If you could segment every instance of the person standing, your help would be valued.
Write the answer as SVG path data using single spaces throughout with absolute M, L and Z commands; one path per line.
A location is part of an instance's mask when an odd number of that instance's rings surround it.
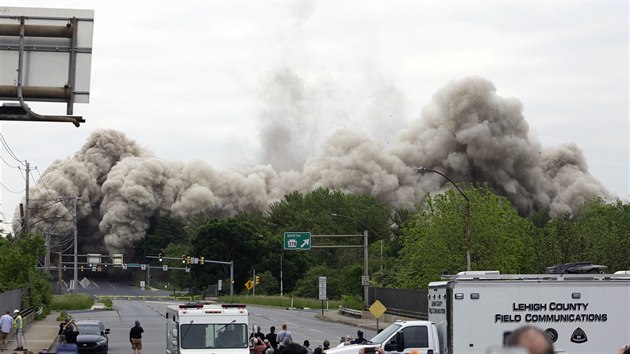
M 132 347 L 133 354 L 141 354 L 142 346 L 142 334 L 144 331 L 140 324 L 141 323 L 137 320 L 136 319 L 134 327 L 132 327 L 129 334 Z
M 330 344 L 329 340 L 324 340 L 323 343 L 323 348 L 322 348 L 324 352 L 328 350 L 329 348 L 330 350 Z
M 269 341 L 270 345 L 275 349 L 278 347 L 277 338 L 277 336 L 275 332 L 275 326 L 271 326 L 270 329 L 270 333 L 267 334 L 265 338 Z
M 78 326 L 75 322 L 74 320 L 69 320 L 65 325 L 63 328 L 66 343 L 70 344 L 74 344 L 76 345 L 77 338 L 80 330 Z
M 7 351 L 7 339 L 10 333 L 13 326 L 13 319 L 11 316 L 9 311 L 7 310 L 5 314 L 0 317 L 0 351 Z
M 313 354 L 313 350 L 314 349 L 310 348 L 310 342 L 308 340 L 304 340 L 303 345 L 307 352 L 307 354 Z
M 289 344 L 293 342 L 292 333 L 286 328 L 288 328 L 287 324 L 283 324 L 282 326 L 282 330 L 278 332 L 277 337 L 276 339 L 279 346 L 283 346 L 287 344 Z
M 23 330 L 23 319 L 18 309 L 14 309 L 14 316 L 13 327 L 15 330 L 16 342 L 17 340 L 17 346 L 14 350 L 18 351 L 22 351 L 25 343 L 25 340 Z
M 367 340 L 362 336 L 364 335 L 363 331 L 359 330 L 357 332 L 357 338 L 352 341 L 352 344 L 364 344 Z

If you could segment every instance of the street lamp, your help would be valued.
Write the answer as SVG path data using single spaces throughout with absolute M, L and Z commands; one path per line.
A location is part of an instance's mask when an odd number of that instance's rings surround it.
M 369 280 L 368 263 L 368 233 L 367 229 L 363 232 L 364 240 L 364 277 Z M 368 292 L 369 292 L 368 285 L 369 287 L 369 281 L 364 283 L 364 303 L 366 307 L 369 306 Z M 343 217 L 354 220 L 362 224 L 364 223 L 355 218 L 350 216 L 333 213 L 332 216 L 335 217 Z M 364 224 L 363 226 L 367 228 Z
M 427 168 L 421 167 L 415 167 L 414 170 L 419 173 L 425 171 L 432 172 L 440 175 L 449 181 L 453 185 L 466 201 L 466 208 L 467 210 L 465 223 L 466 235 L 466 253 L 467 271 L 471 271 L 471 263 L 470 248 L 471 238 L 470 231 L 471 215 L 470 200 L 451 178 L 439 171 Z

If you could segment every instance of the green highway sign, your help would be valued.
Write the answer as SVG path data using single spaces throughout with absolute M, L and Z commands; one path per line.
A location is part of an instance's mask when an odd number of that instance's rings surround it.
M 138 263 L 127 263 L 127 267 L 132 268 L 139 268 L 142 266 Z
M 311 232 L 284 232 L 284 250 L 311 250 Z

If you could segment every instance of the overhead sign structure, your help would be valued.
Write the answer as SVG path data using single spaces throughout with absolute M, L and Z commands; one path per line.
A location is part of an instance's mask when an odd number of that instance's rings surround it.
M 319 300 L 327 300 L 326 282 L 326 278 L 325 276 L 321 276 L 320 278 L 319 276 Z
M 311 240 L 311 232 L 284 232 L 284 250 L 310 250 L 312 245 Z
M 94 16 L 94 10 L 37 8 L 0 7 L 0 101 L 18 101 L 0 106 L 0 120 L 72 122 L 76 127 L 85 121 L 82 117 L 73 115 L 73 103 L 87 103 L 89 98 Z M 43 115 L 33 112 L 26 103 L 28 101 L 62 102 L 66 104 L 66 115 Z

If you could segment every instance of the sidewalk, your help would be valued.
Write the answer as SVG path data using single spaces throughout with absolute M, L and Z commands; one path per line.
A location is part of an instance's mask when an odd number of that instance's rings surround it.
M 25 348 L 35 353 L 45 353 L 52 350 L 56 344 L 60 321 L 56 321 L 59 314 L 58 312 L 51 312 L 46 318 L 41 320 L 32 322 L 24 329 L 25 341 Z M 14 353 L 14 351 L 9 351 L 17 346 L 14 339 L 12 339 L 7 348 L 10 350 L 6 353 Z

